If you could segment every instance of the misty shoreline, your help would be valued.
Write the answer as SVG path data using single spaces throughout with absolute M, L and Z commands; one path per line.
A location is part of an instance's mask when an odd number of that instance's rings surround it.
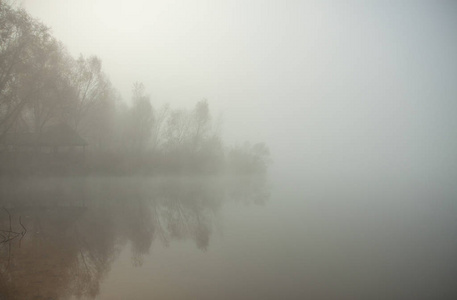
M 85 152 L 71 152 L 54 154 L 34 151 L 24 152 L 0 152 L 0 176 L 89 176 L 93 175 L 100 176 L 150 176 L 173 175 L 257 175 L 266 174 L 270 163 L 268 148 L 264 146 L 255 145 L 251 147 L 232 149 L 226 155 L 210 156 L 206 154 L 193 151 L 168 152 L 151 151 L 140 153 L 124 153 L 112 151 Z

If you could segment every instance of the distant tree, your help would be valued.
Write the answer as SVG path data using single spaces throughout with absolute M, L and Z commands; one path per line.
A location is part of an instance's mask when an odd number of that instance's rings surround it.
M 87 113 L 84 124 L 80 126 L 80 131 L 85 137 L 94 150 L 106 150 L 114 147 L 116 143 L 117 127 L 117 104 L 121 101 L 118 92 L 112 88 L 106 91 L 106 95 L 91 109 Z
M 55 51 L 57 43 L 53 37 L 49 34 L 48 28 L 41 23 L 33 19 L 23 9 L 16 9 L 4 2 L 0 0 L 0 139 L 2 139 L 11 128 L 17 125 L 23 111 L 26 106 L 36 99 L 36 94 L 45 86 L 50 74 L 48 69 L 55 59 Z
M 25 107 L 23 115 L 23 119 L 27 125 L 29 131 L 40 132 L 50 123 L 62 123 L 66 118 L 66 112 L 71 103 L 74 94 L 74 90 L 71 85 L 70 76 L 70 58 L 61 44 L 54 42 L 47 49 L 49 58 L 43 69 L 42 75 L 40 79 L 40 85 L 37 89 L 33 97 L 33 101 L 30 101 Z
M 164 133 L 165 135 L 165 146 L 167 150 L 172 150 L 174 151 L 185 148 L 188 146 L 189 139 L 191 131 L 192 117 L 189 112 L 183 109 L 175 109 L 171 110 L 169 116 L 167 120 L 166 129 Z
M 145 94 L 145 88 L 143 84 L 137 82 L 133 84 L 132 95 L 132 106 L 129 112 L 127 127 L 128 141 L 132 149 L 137 150 L 144 150 L 150 141 L 152 130 L 154 123 L 154 111 L 149 96 Z
M 237 174 L 265 174 L 267 170 L 268 164 L 270 163 L 269 150 L 267 146 L 263 143 L 258 143 L 253 145 L 246 143 L 242 146 L 234 147 L 229 151 L 227 159 L 227 167 L 230 172 Z
M 194 129 L 193 140 L 193 145 L 194 151 L 200 146 L 205 137 L 206 138 L 209 128 L 210 115 L 207 100 L 204 100 L 197 102 L 193 112 L 193 125 Z
M 86 58 L 82 55 L 73 63 L 72 70 L 72 81 L 75 92 L 73 103 L 69 112 L 73 125 L 74 129 L 78 130 L 81 123 L 87 116 L 90 110 L 94 109 L 97 105 L 101 105 L 106 98 L 110 96 L 112 89 L 111 85 L 108 79 L 102 71 L 102 62 L 98 57 L 94 56 Z
M 171 110 L 167 120 L 166 129 L 164 133 L 167 147 L 170 149 L 185 148 L 188 150 L 197 151 L 202 144 L 205 138 L 207 138 L 210 130 L 210 114 L 207 101 L 203 100 L 197 103 L 192 111 L 180 109 Z
M 152 149 L 156 150 L 161 146 L 164 141 L 163 134 L 164 136 L 164 130 L 166 121 L 169 116 L 170 110 L 170 108 L 168 104 L 166 104 L 160 108 L 155 114 L 155 120 L 154 125 L 152 129 L 152 139 L 151 143 Z

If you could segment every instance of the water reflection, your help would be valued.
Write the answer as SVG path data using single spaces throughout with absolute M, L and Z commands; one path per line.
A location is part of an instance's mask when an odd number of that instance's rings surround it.
M 0 230 L 22 232 L 22 224 L 28 231 L 23 237 L 3 241 L 0 245 L 0 299 L 62 299 L 75 297 L 94 298 L 99 294 L 100 284 L 123 247 L 130 245 L 132 249 L 132 265 L 142 266 L 144 256 L 148 254 L 155 241 L 168 245 L 171 240 L 190 239 L 203 251 L 210 247 L 210 238 L 221 207 L 227 201 L 262 204 L 268 200 L 269 194 L 264 178 L 240 178 L 214 178 L 210 179 L 180 178 L 147 179 L 143 178 L 90 178 L 4 179 L 0 182 L 2 206 L 8 209 L 0 213 Z

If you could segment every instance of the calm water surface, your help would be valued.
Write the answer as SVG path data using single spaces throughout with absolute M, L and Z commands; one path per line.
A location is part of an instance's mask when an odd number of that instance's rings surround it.
M 337 183 L 325 184 L 323 180 L 298 182 L 277 178 L 269 183 L 259 178 L 182 178 L 141 178 L 3 179 L 1 223 L 2 234 L 1 257 L 0 299 L 454 299 L 457 291 L 457 205 L 452 184 L 429 184 L 425 182 L 393 183 Z

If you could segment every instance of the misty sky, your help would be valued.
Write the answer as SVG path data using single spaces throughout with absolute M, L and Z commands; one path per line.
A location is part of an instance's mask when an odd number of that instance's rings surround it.
M 308 170 L 338 177 L 342 174 L 375 172 L 391 174 L 434 174 L 454 170 L 457 150 L 457 2 L 451 1 L 226 1 L 66 0 L 27 0 L 22 3 L 30 13 L 52 28 L 54 35 L 63 42 L 74 56 L 95 54 L 102 59 L 104 70 L 125 99 L 129 99 L 132 82 L 139 81 L 144 83 L 156 106 L 168 101 L 172 106 L 191 107 L 198 99 L 207 98 L 215 116 L 222 113 L 224 135 L 229 142 L 264 141 L 270 146 L 276 166 L 285 165 L 300 172 Z

